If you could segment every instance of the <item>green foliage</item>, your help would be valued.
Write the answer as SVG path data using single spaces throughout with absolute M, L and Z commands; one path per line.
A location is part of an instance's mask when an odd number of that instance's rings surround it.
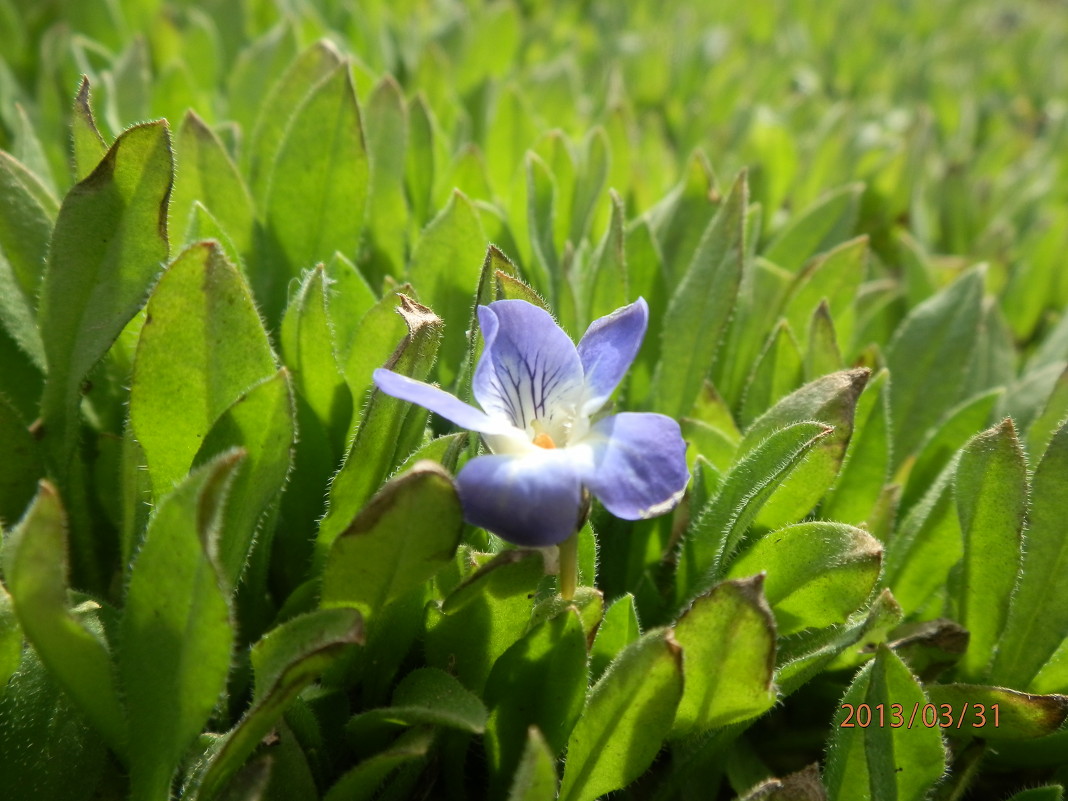
M 640 775 L 655 756 L 663 739 L 670 731 L 683 690 L 681 650 L 668 631 L 661 630 L 649 633 L 622 651 L 590 691 L 586 707 L 571 734 L 568 744 L 568 757 L 560 789 L 560 799 L 593 800 L 605 792 L 623 787 Z
M 894 703 L 901 706 L 896 712 L 903 715 L 917 705 L 922 708 L 928 702 L 922 687 L 903 662 L 887 648 L 881 645 L 875 659 L 860 671 L 843 698 L 841 710 L 836 714 L 825 776 L 829 799 L 924 799 L 933 783 L 940 779 L 945 766 L 945 749 L 938 727 L 919 726 L 865 725 L 863 714 L 856 721 L 848 720 L 849 711 L 865 705 L 868 710 L 884 710 L 886 722 L 893 723 Z
M 63 686 L 107 744 L 119 754 L 125 754 L 126 738 L 121 705 L 114 682 L 112 656 L 99 631 L 92 631 L 72 613 L 68 600 L 68 565 L 66 541 L 66 521 L 55 488 L 43 481 L 36 497 L 18 527 L 4 538 L 3 567 L 6 584 L 19 626 L 36 651 L 42 663 L 51 666 L 52 681 Z
M 1068 508 L 1068 316 L 1065 80 L 1068 26 L 1047 4 L 954 1 L 866 8 L 758 3 L 371 2 L 111 0 L 103 4 L 0 2 L 0 797 L 55 799 L 397 799 L 423 796 L 524 801 L 658 798 L 1061 799 L 1068 673 Z M 610 403 L 614 411 L 660 411 L 680 421 L 692 479 L 676 510 L 654 520 L 620 521 L 595 502 L 577 537 L 578 586 L 566 600 L 558 550 L 521 550 L 466 522 L 452 476 L 487 446 L 439 417 L 376 390 L 371 374 L 381 366 L 469 399 L 482 344 L 477 305 L 518 298 L 548 309 L 570 335 L 641 296 L 651 312 L 640 352 Z
M 761 714 L 774 703 L 775 693 L 772 676 L 775 660 L 776 627 L 763 592 L 763 576 L 758 574 L 751 579 L 723 582 L 697 600 L 679 619 L 675 628 L 675 639 L 683 649 L 685 683 L 674 725 L 675 734 L 708 730 Z
M 226 683 L 234 634 L 227 596 L 221 584 L 217 562 L 219 518 L 233 472 L 242 455 L 239 451 L 225 454 L 193 472 L 158 504 L 131 570 L 120 630 L 122 644 L 117 668 L 124 687 L 128 725 L 131 798 L 155 799 L 167 793 L 175 768 L 208 719 Z
M 365 507 L 332 544 L 322 574 L 321 602 L 325 607 L 350 606 L 358 609 L 366 616 L 373 615 L 421 584 L 450 562 L 459 542 L 462 526 L 462 515 L 459 502 L 448 473 L 435 463 L 424 461 L 385 485 L 372 503 Z M 432 538 L 425 535 L 430 529 L 436 533 Z

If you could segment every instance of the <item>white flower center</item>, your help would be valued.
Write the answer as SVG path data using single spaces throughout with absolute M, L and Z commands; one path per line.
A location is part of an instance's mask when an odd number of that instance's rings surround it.
M 553 408 L 548 416 L 535 418 L 524 429 L 516 428 L 510 434 L 484 434 L 483 438 L 492 452 L 500 454 L 518 454 L 535 452 L 539 449 L 551 449 L 564 448 L 575 445 L 589 433 L 589 417 L 579 412 L 574 405 L 568 404 Z

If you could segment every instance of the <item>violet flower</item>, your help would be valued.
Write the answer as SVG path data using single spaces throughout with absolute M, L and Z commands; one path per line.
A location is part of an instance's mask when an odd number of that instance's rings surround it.
M 473 392 L 481 411 L 438 388 L 381 368 L 374 372 L 374 383 L 386 394 L 419 404 L 460 426 L 480 433 L 491 453 L 474 458 L 456 475 L 456 486 L 467 522 L 491 531 L 514 544 L 539 547 L 557 544 L 574 534 L 580 525 L 585 489 L 597 497 L 611 514 L 631 520 L 657 516 L 671 509 L 681 498 L 688 480 L 685 447 L 677 421 L 660 414 L 624 412 L 594 420 L 593 415 L 604 406 L 638 352 L 648 324 L 648 306 L 642 298 L 592 323 L 577 347 L 546 311 L 522 300 L 501 300 L 477 309 L 485 346 L 473 378 Z

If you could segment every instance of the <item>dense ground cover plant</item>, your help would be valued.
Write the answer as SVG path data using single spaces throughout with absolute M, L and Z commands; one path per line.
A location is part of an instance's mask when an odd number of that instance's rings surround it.
M 1068 536 L 1068 333 L 1066 117 L 1068 21 L 1052 2 L 1031 2 L 678 4 L 674 3 L 426 2 L 31 2 L 0 0 L 0 796 L 41 799 L 589 799 L 600 798 L 1061 799 L 1068 774 Z M 584 360 L 591 405 L 563 415 L 595 431 L 614 415 L 679 423 L 690 477 L 679 505 L 646 520 L 590 469 L 577 476 L 597 495 L 566 548 L 517 548 L 471 523 L 453 480 L 495 460 L 476 436 L 491 398 L 478 378 L 499 309 L 515 309 L 574 338 L 622 307 L 644 319 L 629 371 L 598 379 Z M 571 441 L 546 422 L 522 448 Z M 536 481 L 558 457 L 537 453 Z M 659 470 L 658 499 L 678 494 Z

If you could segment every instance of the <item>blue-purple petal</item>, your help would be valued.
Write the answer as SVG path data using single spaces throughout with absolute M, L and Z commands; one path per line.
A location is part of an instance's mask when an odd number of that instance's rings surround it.
M 682 496 L 689 479 L 685 454 L 686 447 L 677 421 L 663 415 L 652 413 L 621 413 L 606 418 L 595 424 L 587 441 L 593 451 L 593 465 L 584 469 L 583 482 L 611 513 L 620 518 L 632 520 L 656 516 L 670 510 Z
M 384 368 L 378 368 L 373 373 L 374 384 L 383 392 L 391 396 L 420 405 L 449 420 L 460 427 L 482 433 L 502 433 L 510 429 L 503 420 L 494 419 L 482 411 L 460 400 L 454 396 L 432 385 L 412 379 Z
M 473 393 L 479 404 L 488 414 L 507 418 L 518 428 L 525 429 L 536 419 L 548 420 L 574 406 L 582 399 L 583 371 L 575 345 L 545 310 L 521 300 L 504 300 L 477 308 L 485 346 L 473 378 Z
M 565 451 L 546 450 L 542 453 L 520 456 L 496 455 L 480 456 L 467 463 L 457 476 L 455 482 L 466 520 L 520 546 L 541 547 L 557 544 L 577 532 L 582 490 L 577 470 Z
M 590 326 L 579 343 L 577 350 L 584 370 L 587 392 L 586 411 L 591 412 L 601 407 L 608 399 L 616 388 L 638 353 L 648 325 L 648 305 L 642 297 L 638 300 L 594 321 Z

